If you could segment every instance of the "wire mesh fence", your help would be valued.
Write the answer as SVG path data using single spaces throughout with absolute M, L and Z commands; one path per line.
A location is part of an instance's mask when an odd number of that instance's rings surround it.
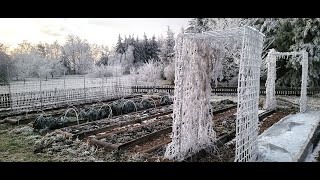
M 30 79 L 23 81 L 12 81 L 6 84 L 0 84 L 0 112 L 9 110 L 16 111 L 24 111 L 34 109 L 41 109 L 47 107 L 80 102 L 93 101 L 101 101 L 128 95 L 132 93 L 131 86 L 135 84 L 134 77 L 128 76 L 101 78 L 94 78 L 86 77 L 86 74 L 81 76 L 64 76 L 58 79 Z

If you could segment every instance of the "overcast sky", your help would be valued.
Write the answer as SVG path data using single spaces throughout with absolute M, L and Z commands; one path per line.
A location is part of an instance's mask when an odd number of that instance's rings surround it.
M 110 47 L 116 44 L 119 32 L 123 38 L 125 35 L 134 34 L 135 38 L 137 35 L 142 39 L 144 31 L 149 38 L 154 34 L 158 37 L 161 33 L 164 37 L 168 26 L 170 26 L 175 33 L 180 32 L 181 27 L 187 28 L 188 24 L 189 18 L 0 18 L 0 43 L 8 43 L 14 47 L 24 40 L 34 43 L 43 42 L 53 43 L 56 39 L 61 44 L 65 42 L 65 38 L 69 34 L 79 35 L 83 39 L 87 39 L 90 43 L 94 43 L 106 45 Z

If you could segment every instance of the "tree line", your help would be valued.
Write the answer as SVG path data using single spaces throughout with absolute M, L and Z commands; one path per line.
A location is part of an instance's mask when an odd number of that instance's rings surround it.
M 265 58 L 269 49 L 273 48 L 277 51 L 282 52 L 287 52 L 305 50 L 308 52 L 309 68 L 308 72 L 309 78 L 308 83 L 309 87 L 319 87 L 320 85 L 320 18 L 194 18 L 189 22 L 189 26 L 186 31 L 196 33 L 213 30 L 219 30 L 229 28 L 240 27 L 246 25 L 251 26 L 265 34 L 265 40 L 262 58 Z M 301 76 L 302 68 L 300 64 L 300 59 L 296 58 L 292 58 L 288 59 L 279 59 L 277 62 L 277 86 L 296 87 L 300 87 L 301 83 Z M 236 79 L 238 72 L 238 65 L 230 58 L 225 58 L 225 63 L 230 65 L 228 66 L 223 66 L 224 70 L 223 72 L 224 76 L 220 81 L 228 81 L 232 79 Z M 266 80 L 266 69 L 265 64 L 263 64 L 262 71 L 262 79 Z
M 126 73 L 130 73 L 130 68 L 134 67 L 138 67 L 150 61 L 157 61 L 165 64 L 172 60 L 174 52 L 174 34 L 168 25 L 166 38 L 161 36 L 157 38 L 154 35 L 149 39 L 145 33 L 142 39 L 133 35 L 126 36 L 125 34 L 124 38 L 119 34 L 117 44 L 109 50 L 109 47 L 104 45 L 90 44 L 86 39 L 82 39 L 78 36 L 72 35 L 68 35 L 64 44 L 59 44 L 57 40 L 53 43 L 44 43 L 40 42 L 36 44 L 27 41 L 23 41 L 14 48 L 10 50 L 9 46 L 3 43 L 0 43 L 0 82 L 8 82 L 10 76 L 10 80 L 24 80 L 29 77 L 44 78 L 51 78 L 67 74 L 67 75 L 78 74 L 82 75 L 87 74 L 102 66 L 115 65 L 120 65 L 124 67 Z

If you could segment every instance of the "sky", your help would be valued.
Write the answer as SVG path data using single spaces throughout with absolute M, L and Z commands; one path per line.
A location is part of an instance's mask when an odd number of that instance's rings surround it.
M 168 25 L 176 34 L 180 32 L 182 27 L 187 29 L 190 18 L 0 18 L 0 43 L 7 43 L 13 47 L 25 40 L 33 43 L 44 42 L 51 43 L 56 40 L 61 44 L 63 44 L 67 35 L 72 34 L 79 36 L 82 39 L 87 39 L 89 43 L 94 43 L 111 47 L 115 45 L 118 39 L 119 33 L 123 37 L 130 34 L 142 38 L 145 32 L 148 38 L 150 38 L 154 35 L 158 38 L 161 34 L 165 37 Z

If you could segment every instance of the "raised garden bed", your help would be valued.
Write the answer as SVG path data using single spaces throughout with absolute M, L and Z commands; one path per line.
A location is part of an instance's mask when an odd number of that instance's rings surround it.
M 134 145 L 147 141 L 161 135 L 162 134 L 168 132 L 170 132 L 172 124 L 172 120 L 169 114 L 168 116 L 164 116 L 158 117 L 158 120 L 150 123 L 147 123 L 143 125 L 137 127 L 126 129 L 120 131 L 98 136 L 94 138 L 90 139 L 90 143 L 92 144 L 101 146 L 107 149 L 116 150 L 122 150 Z
M 166 105 L 168 106 L 159 107 L 129 114 L 102 120 L 86 123 L 79 125 L 72 126 L 60 129 L 65 132 L 72 134 L 73 137 L 77 137 L 81 139 L 91 135 L 107 131 L 108 130 L 119 127 L 137 123 L 161 116 L 171 114 L 172 112 L 172 105 Z

